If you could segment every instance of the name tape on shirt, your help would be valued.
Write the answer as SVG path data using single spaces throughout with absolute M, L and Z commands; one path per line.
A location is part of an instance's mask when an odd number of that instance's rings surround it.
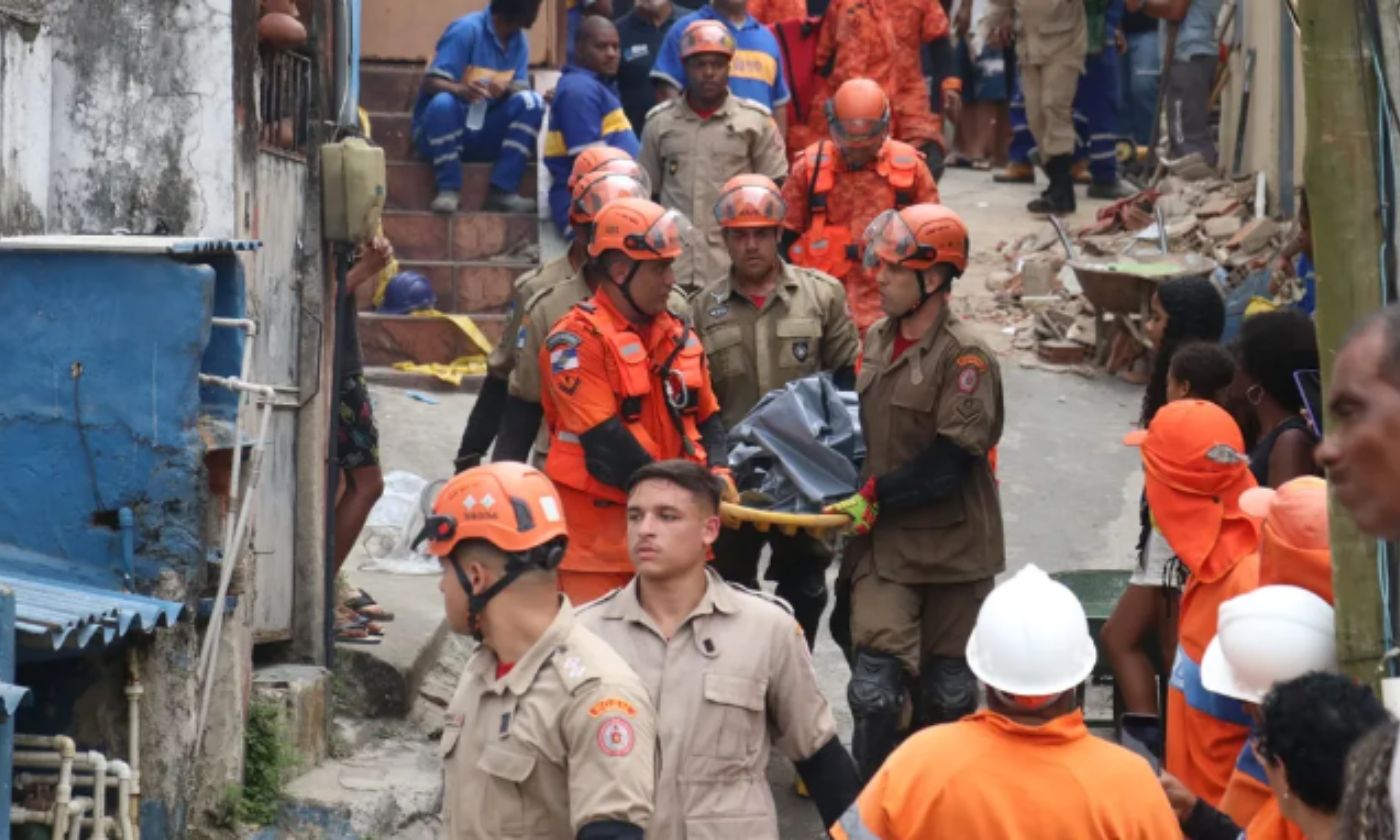
M 588 711 L 590 717 L 597 718 L 610 713 L 622 714 L 628 717 L 635 717 L 637 713 L 636 707 L 624 699 L 617 697 L 607 697 L 594 704 Z

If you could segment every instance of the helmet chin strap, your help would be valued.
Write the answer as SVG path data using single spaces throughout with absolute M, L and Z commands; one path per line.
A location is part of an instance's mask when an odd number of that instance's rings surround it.
M 951 280 L 945 282 L 932 291 L 928 291 L 925 280 L 925 270 L 915 270 L 919 281 L 920 297 L 917 303 L 896 318 L 897 321 L 902 320 L 910 316 L 919 311 L 928 300 L 943 290 L 951 281 Z
M 637 313 L 640 317 L 645 318 L 650 317 L 649 313 L 645 312 L 636 302 L 631 293 L 631 286 L 634 278 L 640 267 L 641 262 L 634 260 L 625 278 L 619 285 L 620 291 L 626 301 Z

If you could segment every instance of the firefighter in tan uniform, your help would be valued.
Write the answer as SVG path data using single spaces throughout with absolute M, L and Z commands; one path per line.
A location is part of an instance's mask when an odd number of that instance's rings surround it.
M 488 356 L 486 378 L 468 419 L 454 464 L 454 473 L 478 465 L 495 442 L 494 460 L 526 460 L 532 436 L 517 432 L 523 425 L 516 413 L 521 407 L 511 405 L 508 383 L 517 364 L 525 305 L 538 292 L 559 286 L 574 276 L 586 260 L 586 238 L 579 233 L 592 219 L 577 219 L 570 213 L 575 236 L 564 254 L 522 275 L 514 281 L 502 336 Z M 607 173 L 630 176 L 641 184 L 641 195 L 649 194 L 645 172 L 625 151 L 607 145 L 588 148 L 576 157 L 568 185 L 573 200 L 579 199 L 585 177 Z M 512 422 L 505 422 L 508 414 Z
M 562 282 L 552 284 L 538 283 L 522 289 L 522 316 L 516 339 L 517 359 L 509 379 L 506 418 L 502 437 L 519 442 L 507 448 L 498 443 L 497 458 L 525 461 L 533 443 L 535 465 L 543 467 L 549 448 L 549 430 L 542 425 L 541 387 L 542 383 L 538 361 L 540 350 L 553 327 L 575 305 L 592 297 L 602 276 L 602 267 L 586 260 Z M 641 181 L 617 174 L 586 176 L 576 188 L 570 209 L 570 220 L 576 232 L 574 244 L 586 247 L 592 237 L 594 218 L 602 206 L 617 198 L 630 197 L 645 198 L 645 173 L 641 172 Z M 673 289 L 666 308 L 675 315 L 688 312 L 687 299 L 679 290 Z
M 783 140 L 770 114 L 763 107 L 729 93 L 729 65 L 737 47 L 727 26 L 716 20 L 697 20 L 686 28 L 680 48 L 686 74 L 686 86 L 681 95 L 657 106 L 648 114 L 638 160 L 648 174 L 659 203 L 685 214 L 695 226 L 693 244 L 673 267 L 678 286 L 689 294 L 727 274 L 730 259 L 712 212 L 723 185 L 737 174 L 758 173 L 780 182 L 789 172 Z
M 865 234 L 865 261 L 877 274 L 885 317 L 868 331 L 857 382 L 867 455 L 863 471 L 867 480 L 859 492 L 827 510 L 849 514 L 855 536 L 848 547 L 842 574 L 850 580 L 850 629 L 855 651 L 848 700 L 854 718 L 853 751 L 864 778 L 870 778 L 899 740 L 911 687 L 915 728 L 959 719 L 977 708 L 977 684 L 963 654 L 980 606 L 1004 564 L 1002 517 L 992 462 L 1003 424 L 1003 396 L 996 358 L 948 311 L 951 282 L 967 267 L 968 233 L 958 215 L 940 205 L 919 205 L 879 215 Z
M 445 776 L 442 836 L 454 840 L 494 840 L 510 837 L 592 840 L 641 840 L 653 812 L 657 726 L 651 702 L 636 674 L 611 647 L 577 623 L 571 603 L 557 592 L 555 572 L 569 538 L 555 487 L 540 471 L 522 464 L 505 462 L 469 469 L 451 479 L 438 496 L 420 537 L 443 565 L 440 585 L 450 626 L 455 632 L 474 635 L 481 644 L 467 664 L 446 713 L 441 745 Z
M 709 356 L 712 384 L 720 401 L 725 428 L 733 429 L 767 392 L 819 371 L 832 371 L 838 388 L 852 390 L 859 340 L 846 303 L 845 290 L 836 279 L 815 270 L 787 265 L 777 254 L 786 207 L 776 183 L 761 175 L 740 175 L 727 182 L 714 211 L 730 256 L 730 274 L 703 289 L 691 302 L 691 318 Z M 811 648 L 828 598 L 825 571 L 832 557 L 827 543 L 804 532 L 786 536 L 774 528 L 765 533 L 745 524 L 741 529 L 724 529 L 715 547 L 715 567 L 725 579 L 758 590 L 758 563 L 764 545 L 772 547 L 767 577 L 777 582 L 777 594 L 791 605 Z
M 637 576 L 628 585 L 579 610 L 579 621 L 609 643 L 635 668 L 658 707 L 657 729 L 661 752 L 655 816 L 647 829 L 648 840 L 697 840 L 701 838 L 779 840 L 774 802 L 767 776 L 770 742 L 795 763 L 825 824 L 831 824 L 860 792 L 853 760 L 839 742 L 831 709 L 821 693 L 801 630 L 781 600 L 728 584 L 707 568 L 708 549 L 719 533 L 720 482 L 698 464 L 669 460 L 644 466 L 630 478 L 627 505 L 628 545 Z

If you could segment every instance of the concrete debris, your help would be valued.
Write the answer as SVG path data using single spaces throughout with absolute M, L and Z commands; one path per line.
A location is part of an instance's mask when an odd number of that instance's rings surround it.
M 1229 239 L 1242 227 L 1243 223 L 1238 215 L 1218 215 L 1207 219 L 1203 226 L 1206 235 L 1216 240 Z
M 1251 220 L 1233 235 L 1227 244 L 1231 249 L 1237 249 L 1246 254 L 1252 254 L 1269 245 L 1277 229 L 1277 225 L 1265 216 Z
M 1187 182 L 1193 182 L 1213 178 L 1216 174 L 1215 169 L 1206 162 L 1200 153 L 1192 153 L 1173 161 L 1164 161 L 1169 173 Z

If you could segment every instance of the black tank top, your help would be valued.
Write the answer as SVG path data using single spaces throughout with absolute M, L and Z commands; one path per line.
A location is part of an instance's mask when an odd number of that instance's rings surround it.
M 1259 440 L 1250 454 L 1250 469 L 1261 488 L 1270 486 L 1268 473 L 1271 454 L 1279 436 L 1292 429 L 1303 430 L 1313 442 L 1317 442 L 1310 427 L 1303 418 L 1294 416 L 1287 419 L 1278 425 Z

